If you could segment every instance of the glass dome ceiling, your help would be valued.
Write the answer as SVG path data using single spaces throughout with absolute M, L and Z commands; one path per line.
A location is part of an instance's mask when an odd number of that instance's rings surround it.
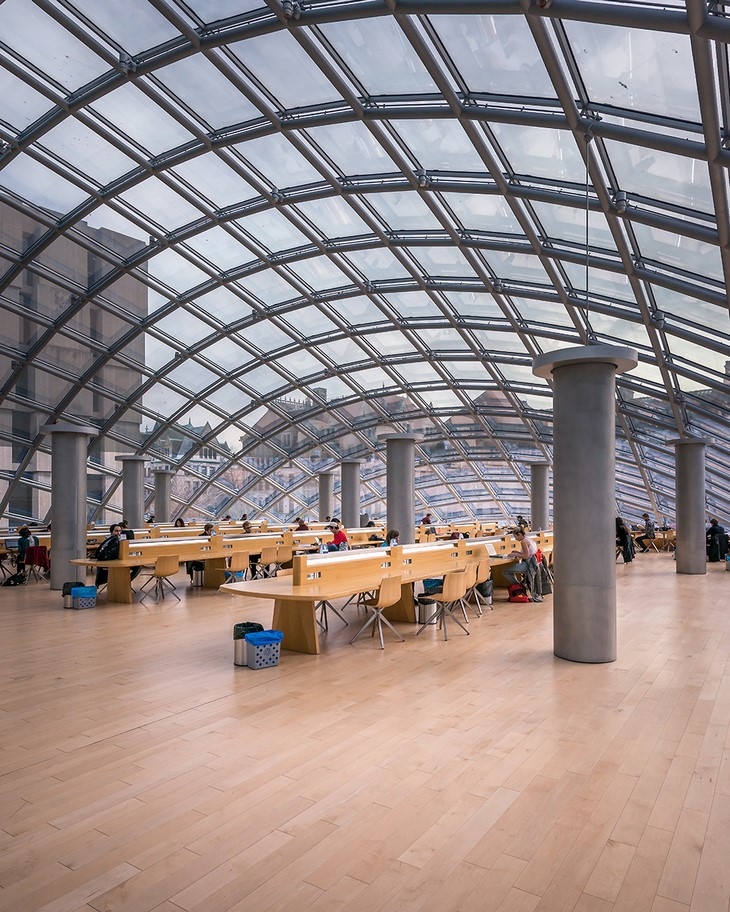
M 76 421 L 99 428 L 89 447 L 89 519 L 107 520 L 121 511 L 120 454 L 148 455 L 147 507 L 153 508 L 155 467 L 174 467 L 173 512 L 188 517 L 246 513 L 284 519 L 317 508 L 317 473 L 336 470 L 343 459 L 361 459 L 363 511 L 382 516 L 385 508 L 384 435 L 411 431 L 417 443 L 417 502 L 442 519 L 498 519 L 529 512 L 529 463 L 552 458 L 551 388 L 530 370 L 536 354 L 591 343 L 628 344 L 639 352 L 639 366 L 617 383 L 617 510 L 632 518 L 648 509 L 658 517 L 674 517 L 673 439 L 692 434 L 707 437 L 707 510 L 728 516 L 730 325 L 728 321 L 730 117 L 727 4 L 700 2 L 438 2 L 426 0 L 123 0 L 5 0 L 0 3 L 0 280 L 2 388 L 0 399 L 1 513 L 8 522 L 48 517 L 50 494 L 48 421 Z

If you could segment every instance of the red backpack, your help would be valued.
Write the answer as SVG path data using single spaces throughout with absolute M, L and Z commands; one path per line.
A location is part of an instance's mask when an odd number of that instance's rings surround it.
M 508 598 L 510 602 L 518 602 L 522 603 L 531 601 L 524 587 L 521 583 L 516 583 L 514 584 L 508 585 Z

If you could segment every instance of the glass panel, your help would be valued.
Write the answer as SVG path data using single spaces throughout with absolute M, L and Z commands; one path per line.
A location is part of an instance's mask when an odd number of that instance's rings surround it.
M 16 132 L 20 132 L 32 123 L 52 106 L 50 100 L 22 81 L 5 68 L 0 68 L 0 96 L 3 100 L 2 113 L 2 119 L 13 127 Z M 0 12 L 0 23 L 2 20 L 2 12 Z
M 145 0 L 124 0 L 124 14 L 120 15 L 118 10 L 112 5 L 108 6 L 95 0 L 74 0 L 74 7 L 93 21 L 109 36 L 116 42 L 122 44 L 131 55 L 175 38 L 180 34 L 168 20 Z
M 250 120 L 260 116 L 260 111 L 210 62 L 199 55 L 195 57 L 184 59 L 156 71 L 155 76 L 176 96 L 192 109 L 206 123 L 214 129 Z
M 156 155 L 193 140 L 193 136 L 134 85 L 127 84 L 94 101 L 93 109 L 113 123 L 123 125 L 123 133 L 152 155 Z
M 620 188 L 631 194 L 649 196 L 701 212 L 711 213 L 714 208 L 706 163 L 689 158 L 653 149 L 605 140 L 605 146 L 610 155 Z
M 320 256 L 311 259 L 298 261 L 290 264 L 289 269 L 298 276 L 313 289 L 318 290 L 337 287 L 351 284 L 349 279 L 327 258 Z
M 229 45 L 232 53 L 238 57 L 244 66 L 254 74 L 280 102 L 284 109 L 322 103 L 340 98 L 331 83 L 314 63 L 296 39 L 284 30 L 273 34 L 260 36 Z M 271 65 L 275 62 L 283 64 L 285 60 L 285 65 Z
M 94 179 L 100 186 L 109 182 L 120 174 L 130 171 L 135 167 L 135 162 L 94 132 L 72 118 L 68 118 L 43 137 L 43 145 L 75 168 Z
M 694 239 L 685 237 L 635 223 L 633 227 L 639 244 L 640 255 L 645 258 L 662 262 L 681 270 L 693 271 L 705 277 L 709 277 L 722 281 L 723 275 L 719 249 Z
M 276 188 L 282 189 L 319 181 L 322 177 L 284 136 L 278 134 L 251 140 L 233 147 Z
M 194 221 L 202 216 L 200 210 L 194 207 L 157 178 L 152 177 L 124 192 L 119 198 L 131 205 L 168 231 Z
M 523 235 L 523 231 L 517 219 L 502 197 L 497 195 L 475 194 L 464 194 L 444 193 L 443 197 L 465 229 Z
M 370 229 L 344 200 L 337 198 L 332 198 L 297 204 L 297 210 L 306 218 L 312 222 L 322 237 L 331 239 L 369 233 Z
M 219 208 L 227 207 L 235 203 L 253 198 L 259 195 L 242 177 L 215 155 L 207 154 L 175 166 L 172 173 L 177 174 L 193 188 L 196 193 L 211 201 Z
M 235 223 L 257 240 L 264 247 L 271 251 L 278 251 L 297 247 L 311 243 L 309 238 L 295 227 L 286 217 L 276 210 L 265 210 L 254 214 L 243 219 L 238 219 Z M 249 260 L 250 255 L 242 259 Z
M 590 100 L 615 106 L 696 121 L 701 121 L 695 80 L 686 77 L 693 70 L 691 46 L 688 36 L 627 27 L 565 21 L 564 26 L 572 45 Z
M 427 170 L 470 171 L 483 172 L 487 169 L 459 123 L 446 120 L 399 120 L 392 123 L 411 150 L 418 163 Z
M 87 197 L 86 193 L 27 155 L 21 154 L 5 165 L 0 172 L 0 185 L 27 200 L 43 208 L 63 213 L 81 204 Z
M 202 284 L 208 277 L 206 273 L 199 269 L 187 260 L 172 250 L 165 250 L 151 258 L 148 262 L 148 270 L 150 275 L 156 277 L 178 293 Z
M 534 201 L 532 205 L 548 237 L 557 240 L 567 241 L 585 248 L 586 238 L 586 211 L 563 205 L 549 205 Z M 600 247 L 615 252 L 616 247 L 604 214 L 588 210 L 588 243 L 591 248 Z
M 66 30 L 49 15 L 43 12 L 29 0 L 15 0 L 10 3 L 3 3 L 0 12 L 0 31 L 6 44 L 70 91 L 88 83 L 108 70 L 108 64 Z
M 554 97 L 552 85 L 525 20 L 516 16 L 455 16 L 431 16 L 441 39 L 466 83 L 469 91 L 475 93 L 486 92 L 513 96 Z
M 422 92 L 436 92 L 436 86 L 401 30 L 391 18 L 360 19 L 341 23 L 324 24 L 320 26 L 325 36 L 370 95 Z
M 257 299 L 266 305 L 271 306 L 294 298 L 297 294 L 293 286 L 277 273 L 269 270 L 249 275 L 244 278 L 237 280 L 236 284 L 247 291 Z
M 411 192 L 396 192 L 384 194 L 368 194 L 367 203 L 379 213 L 385 225 L 392 230 L 427 230 L 433 228 L 442 230 L 442 225 L 436 216 L 419 196 Z
M 312 139 L 333 162 L 340 175 L 366 174 L 397 171 L 396 165 L 366 127 L 358 122 L 332 125 L 308 130 L 308 134 Z
M 363 251 L 355 251 L 348 253 L 348 259 L 365 278 L 374 281 L 400 278 L 409 275 L 408 271 L 390 250 L 377 248 Z
M 498 142 L 510 161 L 513 170 L 518 174 L 546 178 L 559 182 L 585 183 L 585 165 L 576 145 L 574 137 L 568 131 L 511 124 L 501 124 L 495 123 L 490 125 Z

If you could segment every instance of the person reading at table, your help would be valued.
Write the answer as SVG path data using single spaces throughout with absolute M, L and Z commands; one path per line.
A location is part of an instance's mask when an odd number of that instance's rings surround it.
M 328 551 L 346 550 L 349 549 L 349 543 L 347 535 L 338 518 L 333 518 L 331 524 L 333 531 L 333 539 L 329 542 L 327 544 Z

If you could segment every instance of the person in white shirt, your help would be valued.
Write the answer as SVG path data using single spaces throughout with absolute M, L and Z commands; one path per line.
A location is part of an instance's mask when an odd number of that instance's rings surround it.
M 528 574 L 529 570 L 529 562 L 533 558 L 536 567 L 536 559 L 537 547 L 533 541 L 522 531 L 515 531 L 514 536 L 515 540 L 518 544 L 518 548 L 512 550 L 508 556 L 518 558 L 516 563 L 503 570 L 503 576 L 509 585 L 521 582 L 517 574 Z M 532 600 L 542 600 L 536 593 Z

